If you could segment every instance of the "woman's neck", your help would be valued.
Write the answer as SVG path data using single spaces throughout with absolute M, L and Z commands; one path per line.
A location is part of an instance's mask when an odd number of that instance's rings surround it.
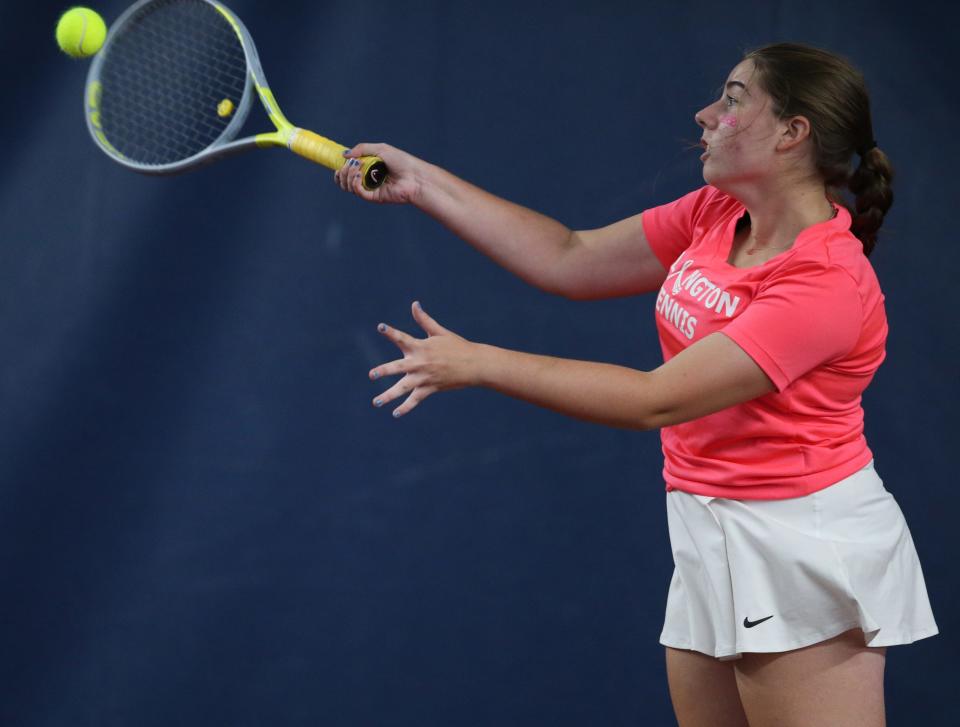
M 778 250 L 789 248 L 802 230 L 830 219 L 835 213 L 822 184 L 793 185 L 781 188 L 760 190 L 742 195 L 735 195 L 744 205 L 749 213 L 750 229 L 744 245 L 755 250 L 771 249 Z

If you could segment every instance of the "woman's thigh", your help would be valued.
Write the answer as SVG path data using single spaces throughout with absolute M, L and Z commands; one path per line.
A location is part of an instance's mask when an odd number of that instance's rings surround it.
M 735 663 L 734 671 L 741 701 L 751 727 L 836 727 L 882 727 L 885 723 L 883 684 L 885 649 L 865 647 L 861 630 L 852 630 L 831 639 L 808 647 L 781 653 L 746 653 Z
M 731 662 L 722 662 L 712 657 L 694 651 L 680 650 L 666 647 L 667 676 L 671 698 L 679 727 L 749 727 L 739 696 L 736 678 Z

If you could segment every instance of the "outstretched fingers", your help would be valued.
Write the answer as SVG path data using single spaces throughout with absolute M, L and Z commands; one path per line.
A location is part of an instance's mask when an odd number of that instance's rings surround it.
M 388 389 L 375 397 L 372 401 L 374 407 L 379 408 L 393 401 L 414 389 L 409 380 L 409 375 L 403 378 Z
M 417 338 L 384 323 L 378 325 L 378 331 L 397 346 L 403 354 L 402 358 L 379 365 L 369 371 L 369 378 L 375 381 L 391 376 L 403 376 L 400 380 L 372 400 L 373 406 L 379 408 L 404 396 L 405 400 L 393 412 L 394 417 L 402 416 L 410 411 L 435 392 L 448 388 L 450 377 L 437 376 L 436 370 L 431 371 L 429 365 L 430 351 L 439 344 L 441 352 L 446 347 L 466 344 L 462 339 L 441 326 L 423 310 L 418 301 L 412 307 L 414 319 L 428 335 L 427 339 Z M 442 335 L 446 337 L 431 341 L 429 337 Z M 435 359 L 437 352 L 432 354 Z
M 370 370 L 369 377 L 373 382 L 385 377 L 398 375 L 408 373 L 408 362 L 406 358 L 395 360 L 378 366 Z
M 419 379 L 410 372 L 411 365 L 409 354 L 418 340 L 402 331 L 381 322 L 378 326 L 379 332 L 394 343 L 404 353 L 404 357 L 378 366 L 369 372 L 370 380 L 378 380 L 385 377 L 403 374 L 403 378 L 372 400 L 373 406 L 379 408 L 409 393 L 409 397 L 394 411 L 392 416 L 397 417 L 409 412 L 433 391 L 418 387 Z
M 401 417 L 413 409 L 429 396 L 437 390 L 432 387 L 425 387 L 421 386 L 414 389 L 405 401 L 392 412 L 394 418 Z
M 379 332 L 394 343 L 399 349 L 405 353 L 409 352 L 417 342 L 415 338 L 398 329 L 391 327 L 384 323 L 380 323 L 377 328 Z
M 407 413 L 437 390 L 433 387 L 427 386 L 419 386 L 415 383 L 415 379 L 412 375 L 408 374 L 391 387 L 373 399 L 372 403 L 374 407 L 379 408 L 409 393 L 405 401 L 393 411 L 393 416 L 398 417 Z
M 412 303 L 412 313 L 415 320 L 422 329 L 430 336 L 438 335 L 449 332 L 428 314 L 422 307 L 419 301 Z

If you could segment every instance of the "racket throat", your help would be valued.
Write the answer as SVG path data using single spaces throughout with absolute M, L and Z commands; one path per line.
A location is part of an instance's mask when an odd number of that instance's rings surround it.
M 292 130 L 293 126 L 280 110 L 279 105 L 269 87 L 257 83 L 255 86 L 264 107 L 269 117 L 277 129 L 282 132 L 286 130 Z

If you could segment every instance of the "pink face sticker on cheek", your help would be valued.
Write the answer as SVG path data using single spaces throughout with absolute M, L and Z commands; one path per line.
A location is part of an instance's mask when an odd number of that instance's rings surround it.
M 719 122 L 723 125 L 731 128 L 735 128 L 738 124 L 738 119 L 732 115 L 724 116 L 719 118 Z

